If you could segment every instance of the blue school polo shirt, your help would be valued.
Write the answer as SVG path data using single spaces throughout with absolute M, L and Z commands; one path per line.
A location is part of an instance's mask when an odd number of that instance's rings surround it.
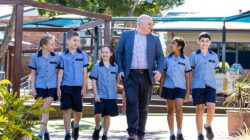
M 29 63 L 28 67 L 36 71 L 35 86 L 37 88 L 42 88 L 44 89 L 49 88 L 47 89 L 53 88 L 57 88 L 57 69 L 59 65 L 60 61 L 60 57 L 56 54 L 53 52 L 51 52 L 47 58 L 44 57 L 42 53 L 42 50 L 40 50 L 40 51 L 34 54 L 32 54 L 31 59 Z
M 166 72 L 166 76 L 163 83 L 163 87 L 170 88 L 180 88 L 185 90 L 186 88 L 186 76 L 185 78 L 186 73 L 187 73 L 191 71 L 191 69 L 190 63 L 188 57 L 186 57 L 182 54 L 181 54 L 176 58 L 171 52 L 171 54 L 165 57 L 164 62 L 164 69 Z
M 216 89 L 215 68 L 216 69 L 218 69 L 219 68 L 218 55 L 215 53 L 209 50 L 206 56 L 202 54 L 200 49 L 191 54 L 189 58 L 190 58 L 190 62 L 191 66 L 194 71 L 192 78 L 192 89 L 197 88 L 205 88 L 206 86 L 206 85 L 215 89 Z
M 97 81 L 97 93 L 100 98 L 107 99 L 117 99 L 117 91 L 116 78 L 118 71 L 118 66 L 115 64 L 114 63 L 109 66 L 109 68 L 105 67 L 103 62 L 102 61 L 100 62 L 95 64 L 92 69 L 89 78 L 92 79 L 98 80 Z
M 83 68 L 87 67 L 89 65 L 88 63 L 88 59 L 87 54 L 79 49 L 78 48 L 74 54 L 70 53 L 68 49 L 67 49 L 61 57 L 60 62 L 60 69 L 63 69 L 63 73 L 62 86 L 82 86 L 84 81 L 83 72 Z

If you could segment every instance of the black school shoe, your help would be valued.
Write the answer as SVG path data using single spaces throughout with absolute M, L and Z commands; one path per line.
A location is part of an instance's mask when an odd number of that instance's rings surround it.
M 206 131 L 206 138 L 210 140 L 213 140 L 214 136 L 214 134 L 212 130 L 211 126 L 205 127 L 205 124 L 204 127 Z
M 76 140 L 78 139 L 79 135 L 79 127 L 77 128 L 74 127 L 74 121 L 75 120 L 71 121 L 72 135 L 73 139 Z
M 170 140 L 176 140 L 176 139 L 175 135 L 171 135 L 170 138 Z
M 105 135 L 103 135 L 102 138 L 102 140 L 107 140 L 107 136 Z
M 71 137 L 68 133 L 66 136 L 65 134 L 65 139 L 63 140 L 71 140 Z
M 198 140 L 204 140 L 204 137 L 201 133 L 198 137 Z
M 47 133 L 44 133 L 44 140 L 50 140 L 50 138 L 49 133 L 45 132 Z
M 97 130 L 95 129 L 93 134 L 92 137 L 93 140 L 98 140 L 99 139 L 99 135 L 102 128 L 101 125 L 99 130 Z
M 184 138 L 182 134 L 178 134 L 177 136 L 177 140 L 184 140 Z

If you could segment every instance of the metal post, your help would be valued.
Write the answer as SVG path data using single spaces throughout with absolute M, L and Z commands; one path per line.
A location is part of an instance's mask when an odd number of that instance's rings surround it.
M 99 35 L 98 30 L 99 30 L 97 25 L 94 29 L 94 63 L 96 63 L 98 58 L 98 53 L 99 39 Z
M 217 51 L 218 58 L 220 62 L 220 44 L 218 43 L 216 43 Z
M 65 51 L 66 47 L 66 32 L 64 32 L 63 35 L 63 51 Z
M 14 92 L 16 92 L 19 97 L 20 95 L 20 79 L 21 75 L 20 68 L 16 68 L 19 67 L 20 67 L 22 63 L 21 62 L 21 58 L 22 58 L 21 54 L 22 48 L 23 26 L 23 13 L 24 5 L 18 4 L 16 6 L 16 14 L 15 31 L 15 37 L 14 60 L 14 67 L 17 67 L 13 69 L 13 82 L 14 86 L 13 88 Z
M 104 45 L 110 45 L 111 39 L 111 22 L 109 21 L 105 21 L 104 26 Z
M 226 31 L 225 20 L 223 23 L 222 38 L 222 72 L 225 73 L 225 68 L 226 54 Z
M 238 58 L 239 60 L 238 56 L 239 58 L 238 52 L 239 54 L 239 47 L 238 43 L 235 43 L 236 50 L 235 51 L 235 63 L 238 64 Z

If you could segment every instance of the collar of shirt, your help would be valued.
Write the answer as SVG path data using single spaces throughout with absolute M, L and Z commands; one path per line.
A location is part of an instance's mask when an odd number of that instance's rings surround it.
M 99 66 L 102 67 L 104 66 L 104 62 L 102 61 L 100 61 Z M 111 66 L 115 66 L 114 62 L 110 63 L 111 64 Z
M 135 30 L 135 35 L 144 36 L 148 35 L 146 34 L 142 34 L 137 31 L 139 30 Z
M 82 52 L 78 47 L 76 50 L 77 53 L 81 54 Z M 65 52 L 65 54 L 68 54 L 69 53 L 69 49 L 66 49 Z
M 38 57 L 42 57 L 43 55 L 42 50 L 38 51 Z M 50 52 L 51 57 L 52 56 L 55 56 L 55 53 L 54 52 Z
M 185 59 L 185 57 L 183 53 L 182 53 L 175 59 L 183 58 L 181 59 Z M 167 57 L 169 58 L 174 57 L 174 53 L 172 53 Z
M 196 52 L 196 54 L 201 54 L 201 50 L 199 48 Z M 212 54 L 212 51 L 210 50 L 208 50 L 209 54 Z

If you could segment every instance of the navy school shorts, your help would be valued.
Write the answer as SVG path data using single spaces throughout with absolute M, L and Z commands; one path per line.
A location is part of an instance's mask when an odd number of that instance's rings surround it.
M 216 89 L 215 89 L 211 87 L 207 86 L 204 88 L 196 88 L 192 89 L 192 95 L 193 101 L 193 105 L 203 104 L 207 104 L 205 103 L 208 102 L 215 103 L 216 101 Z
M 47 89 L 41 88 L 36 88 L 37 96 L 34 98 L 36 99 L 40 97 L 42 97 L 44 99 L 48 97 L 53 97 L 55 102 L 57 99 L 58 101 L 57 92 L 57 88 L 52 88 L 48 89 L 47 87 Z
M 82 98 L 81 91 L 82 87 L 80 86 L 62 86 L 61 89 L 61 95 L 62 93 L 61 97 L 60 102 L 61 100 L 61 108 L 62 110 L 71 109 L 77 112 L 82 112 Z
M 103 98 L 99 99 L 102 101 L 100 102 L 95 102 L 94 107 L 95 107 L 94 112 L 96 114 L 102 114 L 102 116 L 110 116 L 115 117 L 113 116 L 118 116 L 118 108 L 117 104 L 116 99 L 101 99 Z
M 175 100 L 177 98 L 185 99 L 186 91 L 186 90 L 179 88 L 167 88 L 163 87 L 161 95 L 162 98 L 171 100 Z

